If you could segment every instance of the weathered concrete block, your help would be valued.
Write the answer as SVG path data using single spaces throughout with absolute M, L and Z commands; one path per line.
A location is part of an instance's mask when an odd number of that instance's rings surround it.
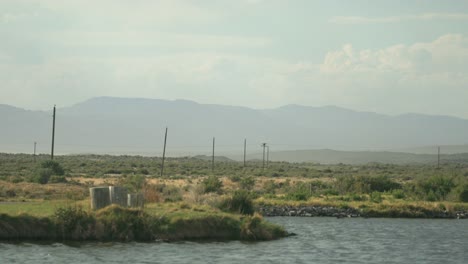
M 97 210 L 105 207 L 109 205 L 110 205 L 110 194 L 109 187 L 94 187 L 89 189 L 90 190 L 91 204 L 91 209 L 93 210 Z
M 127 206 L 130 207 L 138 207 L 142 208 L 144 205 L 144 197 L 142 193 L 136 193 L 132 194 L 128 194 L 127 199 Z
M 119 205 L 123 207 L 126 207 L 127 205 L 127 188 L 123 187 L 114 186 L 110 186 L 108 187 L 109 191 L 110 203 Z

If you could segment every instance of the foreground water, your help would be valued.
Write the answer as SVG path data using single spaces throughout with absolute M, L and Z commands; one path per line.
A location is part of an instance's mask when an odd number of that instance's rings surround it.
M 228 242 L 130 243 L 71 243 L 40 244 L 22 243 L 16 244 L 0 243 L 0 263 L 106 263 L 257 263 L 419 263 L 468 263 L 468 220 L 393 219 L 371 219 L 355 218 L 349 219 L 276 217 L 268 220 L 285 226 L 288 231 L 299 235 L 275 241 L 254 243 Z

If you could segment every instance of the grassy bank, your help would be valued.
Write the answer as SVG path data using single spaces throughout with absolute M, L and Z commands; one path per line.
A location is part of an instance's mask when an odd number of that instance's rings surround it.
M 185 203 L 175 203 L 171 204 L 151 204 L 145 210 L 123 208 L 116 206 L 112 206 L 93 212 L 80 205 L 56 207 L 51 214 L 38 213 L 34 215 L 22 213 L 13 214 L 11 208 L 0 206 L 0 240 L 46 240 L 59 241 L 63 240 L 86 241 L 145 241 L 168 240 L 166 241 L 207 239 L 214 240 L 237 240 L 254 241 L 278 239 L 287 235 L 286 231 L 282 228 L 267 222 L 259 215 L 247 216 L 222 212 L 206 206 L 192 205 Z M 25 207 L 20 212 L 32 207 L 31 202 L 23 204 L 16 204 L 16 208 Z M 43 205 L 49 213 L 55 205 Z

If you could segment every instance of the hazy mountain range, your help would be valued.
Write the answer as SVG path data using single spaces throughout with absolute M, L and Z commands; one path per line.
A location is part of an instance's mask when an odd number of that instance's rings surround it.
M 247 150 L 249 157 L 257 159 L 262 150 L 260 146 L 261 142 L 267 142 L 270 147 L 271 158 L 277 160 L 302 161 L 321 161 L 316 156 L 342 157 L 343 162 L 354 160 L 345 157 L 354 151 L 371 150 L 370 156 L 378 157 L 375 153 L 384 151 L 409 152 L 420 154 L 437 153 L 435 146 L 442 145 L 442 152 L 446 154 L 468 152 L 468 120 L 447 116 L 435 116 L 416 114 L 408 114 L 392 116 L 368 112 L 360 112 L 332 106 L 316 107 L 289 105 L 273 109 L 256 110 L 244 107 L 204 104 L 183 100 L 172 101 L 152 99 L 97 97 L 70 107 L 57 108 L 56 129 L 56 153 L 95 153 L 161 155 L 165 128 L 168 127 L 167 155 L 186 155 L 211 154 L 212 138 L 216 136 L 216 154 L 238 158 L 242 156 L 244 140 L 247 137 Z M 45 153 L 50 151 L 52 119 L 52 111 L 31 111 L 7 105 L 0 105 L 0 152 L 33 152 L 33 141 L 38 143 L 38 152 Z M 337 152 L 322 149 L 342 150 L 340 156 Z M 340 161 L 334 158 L 329 159 L 333 161 Z

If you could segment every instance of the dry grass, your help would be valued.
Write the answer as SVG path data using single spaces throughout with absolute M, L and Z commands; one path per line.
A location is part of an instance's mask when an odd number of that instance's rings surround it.
M 0 181 L 0 192 L 4 193 L 4 198 L 0 198 L 4 201 L 19 201 L 35 199 L 44 199 L 55 200 L 57 199 L 62 200 L 67 199 L 76 200 L 80 200 L 88 195 L 88 190 L 86 187 L 74 184 L 58 183 L 42 185 L 41 184 L 24 182 L 17 183 L 13 183 L 4 181 Z

